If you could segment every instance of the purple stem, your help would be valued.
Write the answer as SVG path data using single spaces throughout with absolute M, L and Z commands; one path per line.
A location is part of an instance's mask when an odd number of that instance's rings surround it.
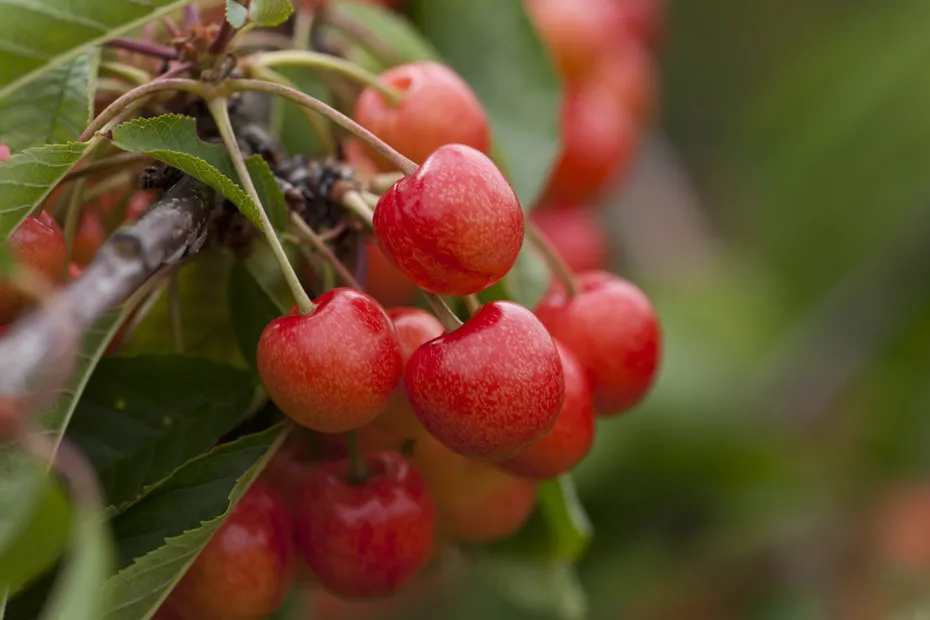
M 108 47 L 122 49 L 146 55 L 169 60 L 173 60 L 177 58 L 176 52 L 171 48 L 153 43 L 126 38 L 115 38 L 104 43 Z
M 188 30 L 195 26 L 199 26 L 201 22 L 199 7 L 195 4 L 190 4 L 185 7 L 185 25 Z
M 178 65 L 166 71 L 157 77 L 156 80 L 168 79 L 176 77 L 191 70 L 195 64 L 191 62 L 187 62 Z
M 224 17 L 220 30 L 208 49 L 209 53 L 215 56 L 222 52 L 235 33 L 235 30 L 226 18 Z

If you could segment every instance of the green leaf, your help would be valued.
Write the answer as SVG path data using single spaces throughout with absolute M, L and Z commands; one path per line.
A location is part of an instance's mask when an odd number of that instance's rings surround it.
M 503 283 L 510 299 L 530 309 L 535 307 L 549 287 L 551 280 L 551 275 L 545 261 L 529 241 L 525 241 L 514 266 L 503 279 Z
M 0 592 L 7 587 L 12 594 L 16 592 L 26 583 L 51 567 L 64 550 L 68 539 L 70 512 L 69 502 L 56 478 L 47 476 L 43 464 L 25 456 L 22 452 L 10 446 L 0 447 Z
M 30 213 L 51 191 L 58 183 L 89 151 L 93 142 L 85 143 L 70 143 L 63 145 L 51 145 L 39 148 L 32 148 L 15 155 L 0 163 L 0 239 L 7 240 L 20 224 Z
M 0 141 L 10 147 L 13 152 L 49 144 L 63 144 L 77 139 L 91 120 L 100 53 L 98 48 L 94 48 L 57 67 L 0 99 Z
M 248 16 L 248 10 L 241 4 L 233 0 L 227 0 L 225 13 L 227 21 L 235 28 L 238 29 L 242 28 L 246 23 Z
M 538 36 L 525 13 L 522 0 L 471 0 L 467 2 L 437 2 L 433 0 L 411 0 L 410 11 L 415 22 L 455 70 L 470 84 L 485 107 L 494 134 L 511 168 L 510 180 L 525 210 L 531 208 L 539 197 L 556 156 L 559 142 L 559 118 L 562 94 L 559 80 Z M 475 33 L 481 32 L 481 45 L 475 45 Z
M 108 505 L 121 510 L 144 494 L 146 490 L 183 464 L 204 452 L 245 419 L 254 407 L 257 386 L 247 371 L 203 359 L 172 355 L 108 358 L 101 361 L 85 391 L 66 434 L 83 451 L 98 472 Z
M 192 2 L 192 0 L 140 0 L 120 2 L 104 2 L 96 1 L 66 2 L 62 0 L 28 0 L 3 3 L 3 17 L 0 24 L 0 99 L 21 88 L 29 81 L 68 62 L 88 49 L 136 28 L 147 21 L 166 15 Z
M 583 620 L 587 615 L 587 598 L 573 566 L 562 563 L 536 562 L 515 557 L 494 555 L 479 556 L 475 572 L 502 592 L 513 604 L 526 611 L 564 620 Z
M 101 617 L 107 620 L 138 620 L 150 617 L 194 560 L 228 513 L 245 492 L 285 437 L 287 427 L 278 426 L 218 447 L 209 453 L 187 463 L 157 487 L 144 499 L 114 519 L 112 525 L 119 549 L 119 571 L 109 579 L 105 589 L 111 606 Z
M 293 12 L 291 0 L 252 0 L 248 10 L 248 14 L 251 22 L 260 27 L 275 27 L 287 21 Z
M 112 141 L 121 149 L 132 152 L 148 154 L 197 178 L 220 192 L 238 208 L 261 231 L 261 221 L 258 208 L 238 183 L 239 177 L 226 150 L 222 145 L 205 143 L 197 136 L 195 119 L 189 117 L 170 114 L 152 118 L 143 118 L 120 124 L 112 130 Z M 284 199 L 274 182 L 269 186 L 266 179 L 274 177 L 267 164 L 257 154 L 248 158 L 247 162 L 261 200 L 271 210 L 280 209 Z M 279 211 L 274 218 L 282 221 Z M 256 179 L 260 175 L 264 180 Z
M 275 230 L 283 230 L 287 227 L 289 214 L 285 198 L 275 179 L 274 175 L 266 161 L 259 154 L 249 156 L 245 160 L 246 166 L 252 179 L 259 197 L 272 225 Z
M 239 347 L 246 361 L 257 375 L 256 355 L 259 339 L 266 326 L 273 320 L 286 313 L 251 274 L 245 264 L 236 262 L 230 273 L 227 296 L 229 314 Z
M 341 0 L 330 3 L 346 13 L 368 30 L 375 33 L 384 46 L 393 52 L 393 57 L 389 59 L 376 57 L 372 50 L 367 50 L 354 41 L 346 41 L 348 58 L 375 72 L 381 72 L 392 64 L 396 64 L 420 60 L 430 60 L 441 61 L 441 56 L 434 46 L 421 35 L 417 30 L 404 16 L 373 3 L 350 0 Z
M 286 152 L 318 156 L 326 154 L 327 144 L 307 118 L 300 105 L 283 98 L 276 98 L 273 104 L 279 108 L 275 112 L 277 119 L 275 134 L 282 142 Z M 295 66 L 282 66 L 274 68 L 276 72 L 288 79 L 297 89 L 326 103 L 332 103 L 332 96 L 316 72 L 305 67 Z

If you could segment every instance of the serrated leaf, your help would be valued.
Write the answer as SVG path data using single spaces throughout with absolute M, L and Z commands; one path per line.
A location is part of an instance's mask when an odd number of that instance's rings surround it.
M 226 19 L 234 28 L 239 29 L 243 27 L 248 19 L 248 9 L 237 1 L 233 0 L 226 0 L 226 4 L 225 13 Z
M 77 139 L 91 119 L 100 53 L 98 48 L 94 48 L 31 81 L 22 88 L 15 90 L 0 100 L 0 141 L 10 147 L 13 152 L 49 144 L 63 144 Z
M 231 270 L 228 282 L 227 299 L 229 314 L 240 350 L 246 361 L 257 375 L 256 353 L 260 337 L 267 324 L 284 314 L 284 309 L 279 307 L 272 296 L 265 291 L 243 263 L 236 263 Z
M 252 0 L 249 6 L 248 15 L 251 22 L 260 27 L 275 27 L 287 21 L 293 12 L 291 0 Z
M 3 3 L 3 18 L 0 22 L 0 99 L 22 87 L 25 83 L 68 62 L 86 50 L 112 38 L 132 30 L 145 22 L 170 13 L 192 2 L 192 0 L 140 0 L 121 2 L 65 2 L 61 0 L 30 0 Z
M 555 159 L 560 138 L 559 123 L 562 96 L 560 82 L 539 38 L 524 10 L 522 0 L 471 0 L 467 2 L 437 2 L 433 0 L 411 0 L 410 11 L 414 21 L 452 67 L 470 84 L 486 109 L 494 136 L 511 170 L 509 178 L 524 208 L 530 209 L 539 197 Z M 482 45 L 475 45 L 475 32 L 481 32 Z
M 221 193 L 237 207 L 257 228 L 261 229 L 261 220 L 257 206 L 240 186 L 238 175 L 226 150 L 222 145 L 203 142 L 197 135 L 195 119 L 189 117 L 169 114 L 153 118 L 138 119 L 117 125 L 112 132 L 113 143 L 121 149 L 132 152 L 148 154 L 206 183 Z M 262 190 L 269 191 L 267 183 L 260 183 L 253 177 L 261 200 L 268 203 L 265 208 L 279 208 L 278 196 L 281 191 L 274 185 L 275 192 L 262 194 Z M 266 178 L 273 175 L 267 165 L 260 157 L 252 156 L 247 161 L 251 171 L 262 169 L 261 176 Z
M 0 163 L 0 239 L 6 241 L 21 223 L 40 202 L 44 200 L 51 191 L 96 143 L 92 141 L 85 143 L 70 143 L 63 145 L 51 145 L 39 148 L 32 148 L 17 154 Z
M 248 372 L 208 360 L 174 355 L 103 359 L 99 364 L 80 401 L 68 430 L 67 437 L 80 447 L 98 473 L 108 505 L 121 510 L 144 495 L 145 490 L 191 459 L 201 454 L 245 419 L 255 403 L 256 386 Z
M 258 475 L 267 460 L 284 439 L 287 429 L 278 426 L 223 445 L 183 466 L 141 501 L 113 520 L 112 524 L 120 554 L 119 571 L 108 580 L 105 590 L 111 607 L 101 617 L 107 620 L 139 620 L 151 616 L 197 556 L 228 513 Z
M 583 620 L 587 614 L 587 598 L 574 567 L 564 563 L 540 562 L 507 556 L 487 555 L 479 557 L 476 568 L 476 573 L 500 590 L 514 605 L 526 611 L 563 620 Z

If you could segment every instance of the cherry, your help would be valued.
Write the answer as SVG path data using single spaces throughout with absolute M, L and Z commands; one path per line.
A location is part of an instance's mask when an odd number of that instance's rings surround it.
M 8 240 L 8 247 L 16 260 L 28 266 L 57 283 L 63 282 L 67 275 L 67 251 L 64 236 L 60 227 L 48 213 L 42 211 L 36 216 L 27 218 Z M 6 323 L 14 319 L 26 303 L 25 297 L 18 291 L 10 286 L 0 283 L 0 323 Z
M 372 243 L 367 246 L 368 258 L 368 272 L 365 284 L 365 291 L 386 307 L 409 305 L 416 300 L 418 288 L 388 259 L 377 245 Z
M 577 296 L 571 298 L 561 286 L 553 286 L 537 307 L 536 314 L 552 335 L 575 354 L 585 371 L 592 386 L 596 408 L 600 414 L 617 414 L 628 410 L 643 398 L 654 382 L 661 352 L 661 336 L 657 316 L 648 298 L 634 285 L 613 274 L 602 272 L 590 272 L 578 275 L 578 283 L 581 290 Z
M 127 206 L 124 216 L 124 223 L 131 223 L 140 219 L 147 211 L 150 206 L 155 202 L 156 196 L 153 192 L 144 190 L 139 190 L 132 195 Z
M 445 145 L 433 152 L 414 175 L 399 180 L 380 198 L 374 214 L 374 232 L 385 253 L 411 281 L 425 290 L 448 295 L 466 295 L 480 291 L 500 280 L 513 266 L 523 243 L 524 225 L 523 213 L 513 189 L 491 160 L 475 149 L 461 145 Z
M 440 534 L 460 542 L 488 542 L 506 537 L 520 528 L 532 511 L 536 500 L 535 485 L 528 480 L 507 473 L 494 466 L 467 458 L 450 451 L 432 437 L 426 437 L 417 443 L 414 459 L 422 472 L 436 504 Z
M 654 49 L 659 43 L 663 37 L 666 24 L 667 4 L 666 0 L 616 0 L 620 13 L 620 18 L 628 30 L 648 47 Z
M 555 422 L 564 397 L 564 380 L 558 352 L 548 332 L 530 311 L 512 302 L 496 301 L 485 304 L 461 327 L 423 345 L 414 352 L 408 362 L 405 375 L 405 385 L 415 413 L 427 430 L 450 449 L 467 457 L 481 460 L 498 461 L 512 457 L 548 432 Z
M 77 263 L 73 261 L 69 263 L 68 272 L 68 279 L 72 281 L 80 277 L 86 269 L 86 267 Z
M 82 215 L 75 235 L 72 250 L 72 260 L 78 264 L 86 266 L 93 260 L 94 256 L 106 239 L 106 231 L 98 214 L 86 210 Z
M 562 75 L 571 83 L 587 77 L 599 59 L 608 53 L 615 37 L 620 14 L 615 4 L 616 0 L 587 0 L 580 2 L 561 0 L 526 0 L 525 5 L 530 17 L 553 56 Z
M 260 375 L 271 400 L 294 421 L 310 429 L 325 432 L 342 432 L 360 427 L 377 417 L 384 409 L 402 374 L 402 357 L 397 337 L 383 308 L 367 294 L 347 288 L 336 288 L 325 293 L 315 301 L 316 308 L 306 316 L 295 313 L 272 321 L 261 335 L 257 351 L 257 364 Z
M 379 77 L 380 82 L 403 93 L 403 100 L 394 106 L 383 94 L 371 87 L 366 87 L 355 102 L 353 115 L 355 120 L 404 155 L 417 163 L 423 163 L 438 147 L 453 143 L 467 145 L 483 153 L 489 149 L 489 127 L 483 107 L 467 83 L 451 69 L 439 63 L 428 61 L 421 61 L 392 67 Z M 390 170 L 394 167 L 373 150 L 368 149 L 369 156 L 381 170 Z
M 359 448 L 362 452 L 372 452 L 386 450 L 397 450 L 402 446 L 404 439 L 377 425 L 378 419 L 373 422 L 365 425 L 355 430 L 356 437 Z M 349 457 L 349 448 L 346 434 L 322 434 L 317 437 L 317 459 L 323 461 L 341 460 Z
M 607 269 L 608 265 L 608 241 L 598 217 L 597 208 L 583 204 L 573 205 L 560 205 L 552 209 L 538 209 L 533 212 L 531 218 L 536 225 L 547 238 L 572 270 L 578 272 Z
M 256 620 L 267 617 L 280 605 L 290 586 L 294 567 L 294 550 L 291 535 L 291 521 L 283 501 L 263 483 L 255 482 L 240 500 L 170 595 L 166 605 L 185 620 L 199 620 L 203 618 L 222 618 L 226 620 Z
M 658 96 L 658 87 L 655 65 L 647 50 L 639 40 L 620 36 L 615 43 L 615 51 L 603 57 L 599 62 L 592 79 L 600 82 L 609 90 L 638 123 L 645 124 L 651 119 L 657 106 Z
M 377 174 L 382 171 L 374 162 L 365 144 L 358 139 L 351 138 L 344 141 L 342 145 L 345 162 L 353 169 L 357 172 L 368 174 Z
M 612 88 L 603 82 L 591 82 L 568 91 L 562 110 L 562 142 L 558 158 L 549 179 L 546 194 L 550 200 L 563 201 L 583 201 L 595 196 L 614 176 L 623 175 L 633 161 L 639 137 L 637 126 L 630 112 L 617 103 L 617 96 Z
M 364 460 L 370 474 L 364 481 L 349 481 L 349 460 L 327 463 L 311 472 L 300 495 L 295 518 L 295 538 L 298 550 L 324 586 L 337 595 L 356 598 L 384 597 L 397 591 L 413 579 L 429 561 L 435 541 L 435 509 L 421 474 L 409 460 L 396 453 L 384 451 L 367 454 Z
M 594 434 L 594 408 L 591 391 L 585 372 L 576 358 L 567 348 L 556 342 L 562 365 L 565 383 L 565 398 L 556 424 L 547 435 L 512 459 L 502 462 L 501 466 L 509 472 L 528 478 L 539 479 L 553 478 L 570 470 L 586 456 L 592 446 Z
M 299 492 L 302 488 L 308 474 L 316 466 L 313 460 L 315 452 L 309 436 L 309 432 L 297 427 L 290 434 L 282 446 L 277 450 L 261 473 L 261 481 L 276 493 L 284 502 L 292 513 Z
M 393 324 L 399 340 L 405 367 L 410 357 L 419 346 L 444 334 L 444 328 L 436 317 L 422 309 L 410 307 L 402 307 L 388 310 L 388 315 Z M 426 432 L 413 410 L 403 382 L 401 382 L 396 389 L 386 410 L 374 423 L 405 439 L 416 439 Z

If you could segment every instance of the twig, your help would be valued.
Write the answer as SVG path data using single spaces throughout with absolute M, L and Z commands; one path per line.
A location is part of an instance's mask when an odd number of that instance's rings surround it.
M 132 39 L 119 37 L 106 41 L 105 46 L 129 51 L 167 60 L 173 60 L 177 58 L 177 54 L 173 49 L 153 43 Z
M 354 288 L 358 290 L 362 290 L 361 286 L 343 263 L 336 256 L 323 239 L 296 213 L 292 213 L 291 218 L 293 224 L 303 238 L 307 240 L 313 247 L 313 249 L 323 257 L 347 286 Z

